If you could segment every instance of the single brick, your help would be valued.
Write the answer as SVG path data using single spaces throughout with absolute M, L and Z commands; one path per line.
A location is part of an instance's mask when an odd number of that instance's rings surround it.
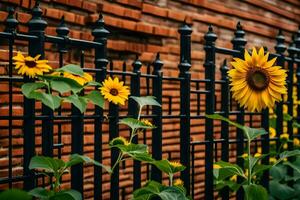
M 83 4 L 82 0 L 68 0 L 68 5 L 79 8 L 83 7 L 82 6 L 82 2 Z
M 92 13 L 98 12 L 98 5 L 96 3 L 85 1 L 83 1 L 82 8 L 82 9 L 86 10 L 90 12 L 94 12 Z
M 120 16 L 124 16 L 124 11 L 125 9 L 121 6 L 116 5 L 114 4 L 107 3 L 103 4 L 103 6 L 102 11 L 108 13 L 109 13 Z
M 128 8 L 124 10 L 124 17 L 126 17 L 137 20 L 140 20 L 141 16 L 141 11 L 129 9 Z
M 168 37 L 169 35 L 169 30 L 170 29 L 159 26 L 155 26 L 154 28 L 154 32 L 152 32 L 156 35 Z
M 142 22 L 138 22 L 136 25 L 136 29 L 138 32 L 142 32 L 146 33 L 151 34 L 153 33 L 153 29 L 154 29 L 153 25 L 146 23 Z
M 186 14 L 185 14 L 178 10 L 173 10 L 169 9 L 168 12 L 168 18 L 178 21 L 184 21 L 186 17 Z
M 168 11 L 167 9 L 158 7 L 156 6 L 152 6 L 154 5 L 144 3 L 142 8 L 142 12 L 158 16 L 163 17 L 167 17 Z
M 141 8 L 142 6 L 142 1 L 140 0 L 117 0 L 117 2 L 123 4 L 138 8 Z

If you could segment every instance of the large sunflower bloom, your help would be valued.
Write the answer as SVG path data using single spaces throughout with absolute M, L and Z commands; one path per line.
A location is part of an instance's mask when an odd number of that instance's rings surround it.
M 261 47 L 258 53 L 254 47 L 251 55 L 245 50 L 244 60 L 237 58 L 233 58 L 235 62 L 231 62 L 233 69 L 229 70 L 228 74 L 231 82 L 231 90 L 233 93 L 233 98 L 239 102 L 241 106 L 243 106 L 247 109 L 252 112 L 256 110 L 259 112 L 266 107 L 270 108 L 274 108 L 275 101 L 282 101 L 282 94 L 287 94 L 286 83 L 286 78 L 287 76 L 286 71 L 279 66 L 273 66 L 276 60 L 276 57 L 268 61 L 269 53 L 264 54 L 264 49 Z
M 15 68 L 16 69 L 18 70 L 18 74 L 26 75 L 32 78 L 34 78 L 38 75 L 43 75 L 44 72 L 48 72 L 53 69 L 47 64 L 49 60 L 39 60 L 39 59 L 41 55 L 38 55 L 34 57 L 28 56 L 23 56 L 21 52 L 19 52 L 16 54 L 18 55 L 13 57 Z
M 126 100 L 128 100 L 128 97 L 130 93 L 128 87 L 126 86 L 124 86 L 124 82 L 123 81 L 119 81 L 119 80 L 116 76 L 113 80 L 110 76 L 108 79 L 104 80 L 103 85 L 100 89 L 101 93 L 104 97 L 106 99 L 110 102 L 114 103 L 115 104 L 119 104 L 124 105 Z
M 66 72 L 63 73 L 63 77 L 64 77 L 74 80 L 79 84 L 83 86 L 84 85 L 89 82 L 93 80 L 93 77 L 88 73 L 84 72 L 83 76 L 81 76 L 73 74 Z

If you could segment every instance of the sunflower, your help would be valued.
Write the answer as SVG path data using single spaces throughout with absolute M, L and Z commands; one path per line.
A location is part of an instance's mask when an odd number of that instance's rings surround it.
M 176 168 L 184 166 L 179 162 L 177 162 L 169 161 L 169 163 L 172 167 Z
M 298 138 L 294 138 L 293 140 L 293 144 L 295 147 L 299 147 L 300 145 L 300 140 Z
M 115 138 L 109 143 L 112 145 L 123 145 L 127 146 L 131 143 L 124 138 L 125 137 L 120 136 Z
M 79 84 L 83 86 L 84 85 L 89 82 L 93 80 L 93 77 L 88 73 L 84 72 L 83 76 L 81 76 L 73 74 L 66 72 L 63 73 L 63 77 L 64 77 L 74 80 Z
M 184 184 L 184 182 L 180 179 L 176 179 L 174 182 L 174 186 L 183 186 Z
M 141 119 L 141 122 L 146 126 L 153 127 L 153 125 L 149 120 L 145 119 Z
M 213 164 L 213 169 L 221 169 L 222 167 L 221 166 L 217 164 Z
M 231 181 L 236 182 L 237 180 L 237 175 L 233 175 L 230 179 Z
M 277 161 L 277 159 L 273 157 L 272 156 L 269 160 L 270 165 L 271 164 L 275 164 Z
M 244 60 L 239 58 L 233 58 L 235 62 L 231 62 L 233 69 L 229 70 L 228 74 L 231 82 L 231 90 L 233 93 L 233 98 L 239 102 L 241 106 L 252 112 L 256 110 L 259 112 L 266 107 L 270 108 L 274 108 L 275 101 L 282 101 L 282 95 L 287 93 L 286 84 L 286 78 L 287 76 L 286 71 L 279 66 L 273 66 L 276 60 L 276 57 L 268 61 L 269 53 L 264 54 L 264 49 L 260 48 L 258 54 L 254 47 L 251 55 L 245 50 Z
M 123 81 L 119 81 L 119 80 L 116 76 L 113 80 L 110 76 L 108 79 L 104 80 L 103 85 L 100 89 L 101 93 L 104 97 L 106 99 L 110 102 L 111 102 L 117 105 L 119 104 L 123 105 L 125 104 L 125 100 L 128 100 L 128 97 L 130 94 L 129 90 L 127 86 L 124 86 L 124 82 Z
M 21 52 L 18 52 L 16 56 L 13 57 L 15 68 L 16 69 L 18 70 L 18 74 L 26 75 L 30 77 L 30 78 L 34 78 L 38 75 L 43 75 L 44 72 L 48 72 L 53 69 L 52 68 L 52 67 L 47 64 L 48 62 L 48 60 L 39 60 L 39 59 L 41 55 L 38 55 L 34 57 L 28 56 L 23 56 Z
M 280 135 L 280 139 L 283 141 L 285 141 L 289 140 L 289 134 L 287 133 L 282 134 Z

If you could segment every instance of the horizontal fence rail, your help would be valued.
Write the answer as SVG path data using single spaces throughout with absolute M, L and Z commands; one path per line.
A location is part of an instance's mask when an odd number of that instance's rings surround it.
M 225 60 L 219 65 L 216 61 L 217 56 L 242 57 L 247 43 L 242 25 L 238 23 L 232 40 L 233 50 L 216 46 L 217 36 L 214 32 L 213 27 L 209 26 L 204 38 L 205 60 L 203 66 L 205 70 L 205 77 L 201 79 L 192 79 L 191 41 L 192 27 L 185 23 L 178 29 L 180 37 L 180 59 L 178 63 L 179 77 L 170 77 L 163 75 L 164 63 L 158 51 L 153 63 L 148 63 L 147 73 L 141 73 L 145 68 L 144 64 L 136 57 L 131 66 L 124 62 L 121 70 L 116 70 L 113 62 L 108 60 L 107 49 L 107 39 L 110 33 L 105 27 L 102 15 L 98 19 L 92 32 L 95 41 L 80 40 L 69 37 L 70 29 L 66 26 L 63 17 L 56 30 L 57 36 L 52 36 L 44 34 L 48 23 L 42 18 L 42 11 L 37 2 L 32 11 L 32 17 L 28 24 L 29 31 L 25 34 L 17 32 L 18 21 L 15 17 L 14 10 L 10 8 L 6 23 L 6 32 L 0 32 L 0 40 L 8 51 L 8 74 L 0 76 L 0 84 L 8 84 L 8 91 L 2 91 L 0 95 L 8 93 L 8 113 L 0 116 L 0 120 L 8 122 L 7 126 L 0 129 L 7 129 L 7 138 L 2 138 L 8 140 L 8 157 L 7 176 L 0 177 L 0 185 L 6 185 L 0 188 L 13 188 L 15 183 L 22 183 L 24 189 L 29 190 L 39 185 L 46 185 L 50 182 L 41 174 L 36 174 L 28 168 L 30 160 L 40 147 L 43 155 L 61 158 L 66 147 L 63 141 L 65 124 L 70 124 L 71 130 L 70 153 L 85 154 L 85 127 L 91 125 L 93 132 L 92 156 L 97 161 L 102 162 L 105 156 L 103 152 L 107 141 L 103 136 L 108 130 L 110 140 L 124 132 L 118 124 L 119 119 L 130 116 L 134 117 L 138 114 L 134 103 L 130 100 L 128 104 L 128 113 L 122 108 L 112 104 L 105 110 L 97 106 L 93 107 L 91 112 L 82 114 L 74 105 L 67 111 L 61 108 L 54 112 L 45 106 L 39 107 L 35 101 L 24 97 L 22 115 L 14 114 L 14 102 L 15 86 L 32 80 L 26 77 L 17 76 L 14 72 L 12 58 L 17 49 L 17 41 L 25 42 L 28 46 L 28 55 L 33 56 L 40 54 L 41 58 L 45 58 L 45 44 L 52 44 L 58 56 L 58 67 L 65 65 L 65 55 L 74 49 L 79 49 L 79 63 L 83 70 L 94 74 L 95 80 L 101 82 L 108 76 L 117 76 L 130 87 L 131 95 L 137 96 L 144 95 L 150 95 L 155 96 L 158 102 L 164 105 L 164 108 L 155 107 L 142 114 L 142 118 L 152 119 L 157 128 L 151 132 L 151 140 L 147 139 L 147 133 L 135 138 L 133 142 L 141 140 L 152 145 L 152 154 L 155 159 L 163 159 L 164 120 L 176 120 L 179 125 L 179 136 L 180 162 L 187 168 L 180 174 L 188 193 L 195 199 L 203 199 L 210 200 L 215 198 L 215 194 L 213 178 L 213 162 L 220 160 L 227 161 L 233 156 L 230 152 L 235 151 L 234 161 L 241 167 L 244 163 L 240 156 L 244 153 L 245 139 L 241 130 L 232 131 L 227 123 L 221 122 L 220 138 L 216 138 L 216 129 L 214 120 L 205 118 L 205 114 L 220 114 L 226 117 L 236 118 L 238 123 L 257 127 L 257 120 L 260 126 L 269 131 L 269 113 L 267 109 L 259 113 L 246 112 L 234 102 L 230 94 L 230 86 L 227 73 L 230 68 L 229 59 Z M 283 32 L 279 31 L 276 37 L 275 53 L 271 53 L 269 57 L 277 57 L 277 65 L 282 66 L 288 70 L 288 96 L 286 101 L 277 104 L 276 124 L 277 137 L 270 139 L 268 135 L 255 140 L 256 144 L 262 147 L 262 154 L 268 154 L 270 141 L 279 141 L 280 134 L 283 130 L 283 106 L 288 105 L 288 112 L 292 117 L 294 104 L 293 99 L 294 75 L 300 80 L 300 29 L 295 35 L 287 48 Z M 129 164 L 125 162 L 116 167 L 116 172 L 110 177 L 109 186 L 109 197 L 104 197 L 105 175 L 100 167 L 94 166 L 92 175 L 93 199 L 109 199 L 113 200 L 125 199 L 126 188 L 121 186 L 122 178 L 119 173 Z M 132 175 L 133 179 L 132 188 L 140 188 L 145 178 L 141 175 L 145 173 L 147 178 L 161 182 L 165 179 L 157 168 L 135 161 L 132 165 L 133 170 Z M 15 138 L 13 132 L 15 121 L 22 121 L 21 125 L 23 142 L 22 159 L 22 175 L 15 176 L 13 172 L 14 165 L 13 144 Z M 84 165 L 72 166 L 70 184 L 72 188 L 85 193 L 86 174 Z M 172 107 L 172 96 L 164 96 L 163 85 L 173 84 L 178 86 L 180 95 L 179 99 L 180 103 L 179 111 L 175 112 Z M 200 122 L 197 128 L 205 130 L 203 140 L 192 140 L 191 126 L 196 119 Z M 93 68 L 86 67 L 86 51 L 94 52 Z M 110 151 L 110 162 L 114 163 L 118 157 L 118 153 L 114 150 Z M 288 132 L 291 138 L 300 136 L 293 134 L 292 122 L 288 122 Z M 229 189 L 221 190 L 223 200 L 230 199 Z M 269 182 L 269 173 L 264 173 L 263 185 L 267 187 Z M 298 99 L 300 99 L 300 81 L 296 81 Z M 243 195 L 242 191 L 238 191 L 236 198 L 242 200 Z M 204 182 L 204 192 L 195 185 Z M 200 158 L 198 148 L 202 148 L 202 153 L 205 157 Z M 196 110 L 191 108 L 191 101 L 195 102 Z M 199 165 L 198 159 L 204 161 L 205 165 Z M 294 144 L 290 143 L 288 148 L 292 150 Z M 215 74 L 222 74 L 219 80 Z M 268 164 L 268 157 L 262 163 Z M 298 105 L 297 111 L 299 117 L 300 109 Z M 234 140 L 231 133 L 235 134 Z M 39 145 L 37 138 L 41 140 Z

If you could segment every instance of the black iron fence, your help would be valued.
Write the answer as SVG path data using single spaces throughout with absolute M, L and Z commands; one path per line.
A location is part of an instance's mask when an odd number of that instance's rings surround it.
M 27 34 L 22 34 L 17 32 L 18 21 L 14 18 L 14 11 L 10 9 L 6 22 L 6 32 L 0 32 L 1 43 L 5 43 L 9 52 L 8 75 L 0 75 L 0 83 L 8 84 L 8 91 L 1 91 L 2 94 L 8 94 L 8 113 L 0 116 L 0 120 L 9 122 L 7 126 L 0 128 L 7 131 L 7 138 L 2 138 L 8 140 L 8 155 L 7 176 L 0 177 L 0 185 L 7 184 L 9 188 L 13 187 L 14 183 L 22 181 L 25 190 L 31 189 L 38 184 L 45 184 L 45 181 L 41 175 L 37 175 L 28 169 L 29 161 L 36 151 L 36 146 L 37 121 L 41 127 L 41 147 L 43 155 L 53 156 L 55 151 L 59 152 L 54 156 L 61 157 L 63 147 L 61 122 L 71 123 L 71 153 L 84 154 L 84 124 L 88 121 L 93 124 L 93 158 L 102 163 L 103 142 L 104 110 L 96 106 L 90 114 L 81 114 L 77 108 L 72 106 L 71 113 L 65 114 L 62 109 L 54 112 L 43 105 L 41 111 L 38 115 L 35 102 L 24 97 L 23 110 L 22 116 L 14 114 L 14 105 L 13 98 L 15 84 L 33 81 L 29 79 L 14 75 L 12 59 L 16 41 L 23 41 L 28 43 L 28 55 L 33 56 L 40 54 L 44 59 L 44 47 L 46 43 L 54 44 L 59 55 L 59 67 L 64 66 L 64 55 L 73 48 L 94 50 L 94 68 L 85 68 L 85 56 L 82 50 L 80 54 L 80 65 L 85 71 L 94 73 L 95 80 L 101 82 L 109 75 L 120 76 L 131 89 L 131 94 L 137 96 L 141 95 L 141 90 L 146 87 L 146 94 L 155 96 L 160 103 L 169 104 L 169 109 L 166 113 L 162 108 L 155 107 L 152 111 L 148 110 L 144 118 L 151 118 L 157 127 L 152 133 L 152 154 L 155 159 L 162 159 L 163 119 L 178 119 L 180 123 L 180 162 L 187 168 L 180 174 L 187 190 L 195 199 L 202 198 L 196 195 L 195 182 L 204 181 L 204 198 L 210 200 L 214 198 L 213 174 L 213 162 L 219 159 L 228 161 L 230 157 L 229 151 L 237 151 L 234 155 L 238 164 L 243 166 L 243 159 L 238 158 L 244 153 L 244 139 L 243 134 L 240 130 L 236 130 L 236 137 L 231 138 L 228 124 L 223 122 L 220 124 L 221 130 L 221 136 L 218 140 L 214 137 L 216 127 L 213 120 L 205 118 L 205 114 L 219 113 L 225 116 L 236 116 L 237 121 L 242 124 L 254 125 L 254 119 L 258 119 L 264 129 L 269 130 L 269 114 L 267 109 L 260 113 L 253 113 L 247 112 L 237 106 L 231 99 L 229 89 L 229 81 L 227 75 L 228 67 L 225 60 L 221 66 L 216 66 L 216 55 L 222 55 L 238 57 L 242 57 L 246 43 L 245 34 L 239 22 L 232 40 L 233 50 L 214 46 L 218 36 L 213 32 L 213 27 L 209 26 L 208 31 L 205 35 L 205 60 L 204 64 L 205 72 L 205 79 L 192 79 L 190 74 L 191 62 L 191 38 L 192 30 L 190 26 L 185 24 L 179 28 L 180 44 L 179 77 L 168 77 L 163 75 L 163 63 L 160 59 L 159 51 L 154 61 L 147 69 L 147 73 L 141 73 L 142 64 L 138 58 L 132 63 L 133 71 L 128 71 L 125 62 L 122 71 L 113 70 L 113 64 L 108 65 L 106 45 L 109 32 L 104 26 L 104 22 L 101 15 L 92 32 L 95 41 L 88 41 L 69 38 L 69 29 L 65 26 L 63 18 L 56 30 L 57 36 L 45 35 L 47 22 L 42 19 L 42 11 L 37 3 L 32 12 L 32 18 L 28 24 L 29 30 Z M 283 130 L 283 104 L 288 105 L 288 114 L 293 115 L 293 77 L 295 72 L 299 81 L 300 75 L 300 31 L 294 35 L 288 47 L 285 46 L 285 38 L 280 30 L 276 40 L 275 53 L 270 54 L 271 57 L 277 56 L 277 65 L 283 66 L 288 70 L 288 100 L 277 105 L 277 137 Z M 23 140 L 23 176 L 13 176 L 13 142 L 15 138 L 13 134 L 13 125 L 16 120 L 22 120 Z M 108 115 L 109 121 L 107 125 L 110 139 L 119 136 L 118 120 L 127 115 L 133 116 L 137 114 L 134 103 L 129 101 L 129 113 L 120 112 L 120 107 L 109 104 Z M 175 114 L 172 110 L 172 100 L 163 96 L 163 85 L 167 82 L 177 83 L 180 87 L 180 112 Z M 80 165 L 71 168 L 71 188 L 84 192 L 84 167 Z M 103 199 L 103 178 L 102 169 L 95 165 L 93 177 L 93 199 Z M 110 200 L 119 199 L 120 196 L 124 196 L 125 190 L 120 189 L 119 167 L 110 179 Z M 191 140 L 191 120 L 202 120 L 198 127 L 205 126 L 205 140 Z M 141 187 L 142 177 L 140 162 L 133 162 L 133 189 Z M 163 177 L 159 170 L 147 166 L 148 178 L 158 181 L 162 181 Z M 262 153 L 268 153 L 270 140 L 268 134 L 255 141 L 262 146 Z M 205 158 L 196 158 L 199 152 L 195 150 L 200 146 L 204 146 Z M 288 122 L 288 132 L 291 137 L 298 137 L 293 132 L 292 122 Z M 111 151 L 111 163 L 115 162 L 117 158 L 117 152 Z M 57 142 L 54 142 L 54 126 L 58 126 Z M 197 166 L 196 159 L 205 159 L 205 165 Z M 227 189 L 222 192 L 223 199 L 229 199 L 229 193 Z M 296 83 L 298 99 L 300 99 L 300 81 Z M 268 187 L 268 173 L 263 180 L 263 184 Z M 204 168 L 205 178 L 201 179 L 201 168 Z M 191 110 L 191 101 L 195 102 L 196 109 Z M 220 69 L 221 79 L 215 79 Z M 239 191 L 236 197 L 240 199 L 243 194 Z M 205 110 L 201 106 L 201 102 L 205 102 Z M 263 163 L 267 164 L 269 159 L 264 159 Z M 235 148 L 230 148 L 230 144 L 235 144 Z M 135 138 L 135 143 L 140 138 Z M 288 55 L 284 54 L 287 49 Z M 293 148 L 291 143 L 289 149 Z

